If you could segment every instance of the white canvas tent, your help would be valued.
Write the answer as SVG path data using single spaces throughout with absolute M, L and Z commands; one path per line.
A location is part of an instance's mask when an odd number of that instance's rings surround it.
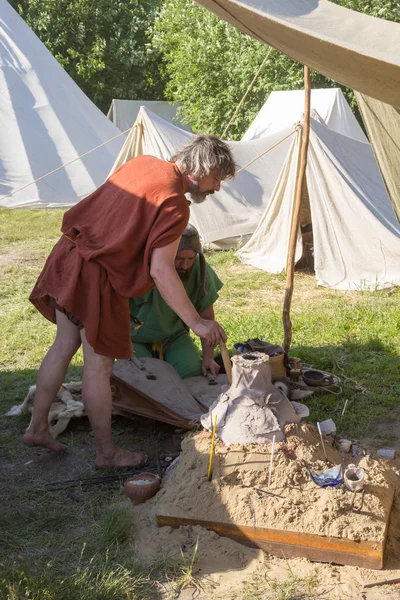
M 189 125 L 182 124 L 181 119 L 177 116 L 177 111 L 179 107 L 179 103 L 171 103 L 167 101 L 153 100 L 129 100 L 113 99 L 108 112 L 107 116 L 121 131 L 125 131 L 131 127 L 136 121 L 141 106 L 144 106 L 153 113 L 158 115 L 164 120 L 174 124 L 187 131 L 191 131 Z
M 238 167 L 242 167 L 254 161 L 233 180 L 224 183 L 220 191 L 207 199 L 205 203 L 191 206 L 191 220 L 198 229 L 205 244 L 217 243 L 223 246 L 236 246 L 241 238 L 252 234 L 256 228 L 273 191 L 276 179 L 287 152 L 285 145 L 281 145 L 282 132 L 249 142 L 231 142 Z M 137 120 L 130 133 L 113 168 L 113 170 L 136 155 L 149 154 L 168 160 L 192 135 L 178 128 L 142 107 Z M 266 150 L 277 144 L 276 148 L 266 157 L 261 156 Z M 293 128 L 289 128 L 287 134 L 293 134 Z
M 315 274 L 319 285 L 345 290 L 350 289 L 376 289 L 400 284 L 400 229 L 381 177 L 370 145 L 344 136 L 327 128 L 314 112 L 311 119 L 307 172 L 306 178 L 308 192 L 302 212 L 302 225 L 312 224 Z M 248 242 L 237 254 L 242 261 L 272 273 L 278 273 L 284 270 L 286 265 L 295 181 L 299 163 L 299 142 L 297 137 L 292 143 L 270 202 L 254 234 Z M 299 260 L 302 254 L 302 236 L 298 232 L 295 260 Z
M 273 91 L 243 136 L 241 140 L 252 140 L 283 129 L 289 123 L 294 123 L 302 120 L 304 111 L 304 90 L 294 90 L 292 91 Z M 311 89 L 311 109 L 315 110 L 329 129 L 363 142 L 369 142 L 350 108 L 340 88 Z
M 303 223 L 312 223 L 314 235 L 315 268 L 318 284 L 341 289 L 357 289 L 383 287 L 400 283 L 400 229 L 380 174 L 370 144 L 361 140 L 364 136 L 360 127 L 352 123 L 348 131 L 342 123 L 339 128 L 349 135 L 328 129 L 314 107 L 307 176 L 310 209 L 303 214 Z M 191 221 L 199 230 L 204 243 L 213 243 L 223 247 L 236 244 L 247 235 L 255 234 L 239 254 L 243 261 L 274 273 L 282 271 L 286 264 L 290 219 L 294 188 L 298 164 L 298 146 L 296 126 L 299 116 L 296 111 L 296 119 L 284 123 L 280 114 L 282 128 L 256 139 L 230 143 L 239 169 L 245 167 L 233 181 L 224 182 L 220 191 L 207 199 L 205 203 L 191 207 Z M 138 154 L 151 154 L 167 160 L 189 138 L 189 134 L 142 108 L 117 161 L 115 167 Z M 274 104 L 278 107 L 287 106 L 284 97 L 288 92 L 276 92 L 283 100 Z M 302 239 L 299 232 L 296 259 L 302 256 Z M 270 112 L 271 123 L 275 119 Z
M 44 45 L 11 6 L 4 0 L 0 1 L 0 205 L 8 208 L 27 207 L 35 208 L 73 205 L 90 193 L 104 181 L 124 141 L 122 136 L 49 176 L 21 190 L 25 186 L 121 133 L 77 86 Z
M 398 263 L 400 256 L 400 228 L 382 180 L 370 145 L 339 90 L 336 98 L 329 95 L 330 90 L 311 90 L 311 109 L 312 113 L 306 178 L 307 190 L 303 197 L 301 225 L 312 225 L 313 237 L 314 267 L 318 284 L 339 289 L 366 289 L 386 287 L 400 282 Z M 253 236 L 237 254 L 242 261 L 272 273 L 282 272 L 286 266 L 296 175 L 299 165 L 299 140 L 293 141 L 270 202 Z M 273 92 L 242 139 L 257 138 L 286 124 L 288 119 L 301 118 L 304 107 L 304 91 L 290 92 Z M 302 237 L 299 230 L 295 255 L 296 262 L 302 257 Z M 319 108 L 315 110 L 317 96 Z
M 200 4 L 241 31 L 277 49 L 291 58 L 356 91 L 359 104 L 382 173 L 393 205 L 400 220 L 400 187 L 398 174 L 400 158 L 400 24 L 353 11 L 325 0 L 259 0 L 256 4 L 251 0 L 195 0 Z
M 304 104 L 304 92 L 273 92 L 261 111 L 262 119 L 255 118 L 269 135 L 255 136 L 257 139 L 231 142 L 239 168 L 253 162 L 232 181 L 224 183 L 220 191 L 207 200 L 206 204 L 193 206 L 191 212 L 191 220 L 200 232 L 204 243 L 222 248 L 235 247 L 253 234 L 270 200 L 272 192 L 287 154 L 290 142 L 281 143 L 282 138 L 295 132 L 293 126 L 302 116 L 302 101 Z M 150 154 L 168 160 L 191 135 L 168 122 L 143 107 L 140 112 L 112 169 L 116 168 L 138 154 Z M 312 106 L 319 114 L 330 115 L 331 125 L 346 135 L 366 140 L 365 135 L 352 113 L 340 89 L 312 90 Z

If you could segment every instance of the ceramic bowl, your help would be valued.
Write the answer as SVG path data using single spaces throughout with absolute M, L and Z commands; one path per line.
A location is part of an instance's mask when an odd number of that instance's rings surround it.
M 156 494 L 160 487 L 161 482 L 159 476 L 149 472 L 142 472 L 127 480 L 124 484 L 124 490 L 127 496 L 129 497 L 133 504 L 137 505 L 146 501 Z
M 302 374 L 303 379 L 306 384 L 310 386 L 329 386 L 333 384 L 333 379 L 331 375 L 319 370 L 315 369 L 303 369 Z
M 347 439 L 340 439 L 338 442 L 337 447 L 339 451 L 348 453 L 349 452 L 350 452 L 352 441 Z

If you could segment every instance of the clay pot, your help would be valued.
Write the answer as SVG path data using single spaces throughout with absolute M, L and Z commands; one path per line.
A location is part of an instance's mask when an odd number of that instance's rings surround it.
M 156 494 L 160 487 L 161 482 L 158 476 L 149 472 L 142 472 L 127 480 L 124 484 L 124 490 L 127 496 L 129 497 L 133 504 L 137 505 L 143 503 Z

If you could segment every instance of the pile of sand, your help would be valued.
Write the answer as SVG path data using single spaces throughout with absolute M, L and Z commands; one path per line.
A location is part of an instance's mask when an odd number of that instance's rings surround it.
M 325 462 L 320 438 L 315 426 L 304 424 L 290 424 L 285 429 L 286 441 L 275 444 L 275 452 L 270 490 L 275 497 L 258 490 L 267 490 L 271 445 L 240 445 L 227 447 L 218 440 L 216 444 L 213 468 L 213 477 L 211 483 L 207 478 L 210 443 L 209 432 L 190 434 L 184 440 L 179 463 L 173 470 L 157 496 L 158 514 L 186 517 L 258 527 L 277 529 L 344 538 L 351 540 L 382 541 L 395 486 L 395 476 L 385 461 L 367 456 L 360 458 L 340 453 L 326 443 L 326 449 L 330 465 Z M 344 468 L 350 463 L 354 463 L 366 470 L 367 480 L 362 513 L 356 513 L 350 509 L 351 493 L 342 486 L 321 488 L 311 480 L 308 470 L 318 471 L 342 463 Z M 361 502 L 361 494 L 357 494 L 356 503 Z
M 184 438 L 180 460 L 164 480 L 160 491 L 154 498 L 142 505 L 133 507 L 133 539 L 138 556 L 143 560 L 151 561 L 165 554 L 179 561 L 182 549 L 189 560 L 198 541 L 199 560 L 193 568 L 194 574 L 205 577 L 206 584 L 219 586 L 212 597 L 224 596 L 228 589 L 240 586 L 256 577 L 284 579 L 289 576 L 288 570 L 300 576 L 313 572 L 317 573 L 321 590 L 329 591 L 331 598 L 357 597 L 364 581 L 400 576 L 400 543 L 397 538 L 400 514 L 395 505 L 387 547 L 388 567 L 393 570 L 385 573 L 352 567 L 340 567 L 311 563 L 306 559 L 281 559 L 244 546 L 198 526 L 173 528 L 157 526 L 157 515 L 168 514 L 261 527 L 282 529 L 357 540 L 382 540 L 389 505 L 398 477 L 388 462 L 371 456 L 355 457 L 340 453 L 326 443 L 327 454 L 331 465 L 355 463 L 367 471 L 367 480 L 363 511 L 359 514 L 350 511 L 351 493 L 340 488 L 320 488 L 309 478 L 308 467 L 316 471 L 327 468 L 318 432 L 313 425 L 300 424 L 286 426 L 287 441 L 276 444 L 270 491 L 278 496 L 271 496 L 256 491 L 267 487 L 271 445 L 225 446 L 220 440 L 216 443 L 212 482 L 207 481 L 207 472 L 211 436 L 208 432 L 190 433 Z M 364 596 L 369 599 L 387 596 L 381 587 Z M 209 591 L 198 598 L 211 598 Z

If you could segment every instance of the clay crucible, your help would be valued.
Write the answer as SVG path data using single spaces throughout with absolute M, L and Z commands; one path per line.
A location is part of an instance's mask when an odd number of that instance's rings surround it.
M 129 497 L 133 504 L 137 505 L 143 503 L 156 494 L 160 487 L 160 478 L 155 474 L 148 472 L 142 472 L 127 480 L 124 484 L 124 490 L 127 496 Z

